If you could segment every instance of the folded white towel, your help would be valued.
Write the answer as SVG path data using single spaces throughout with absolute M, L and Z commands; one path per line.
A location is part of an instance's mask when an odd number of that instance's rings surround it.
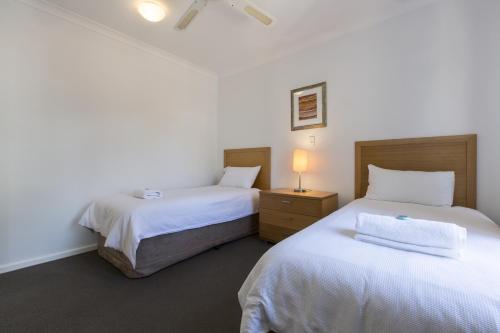
M 159 190 L 144 189 L 140 189 L 133 192 L 133 196 L 134 196 L 141 199 L 158 199 L 163 197 L 163 192 Z
M 395 217 L 360 213 L 356 225 L 356 231 L 361 234 L 380 238 L 401 243 L 413 244 L 419 246 L 432 247 L 457 250 L 464 248 L 466 242 L 467 234 L 466 229 L 454 224 L 441 222 L 415 219 L 404 217 L 399 218 Z
M 396 249 L 427 254 L 438 256 L 453 258 L 457 259 L 461 257 L 463 253 L 463 249 L 448 249 L 442 248 L 421 246 L 412 244 L 397 242 L 376 237 L 360 234 L 356 234 L 355 239 L 365 242 L 388 247 Z

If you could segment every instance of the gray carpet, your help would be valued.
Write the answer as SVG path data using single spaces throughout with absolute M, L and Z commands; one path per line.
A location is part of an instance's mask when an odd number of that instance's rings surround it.
M 0 275 L 0 332 L 188 332 L 238 332 L 241 312 L 237 298 L 237 292 L 250 270 L 260 257 L 271 246 L 255 237 L 249 237 L 222 246 L 217 250 L 211 250 L 165 269 L 147 278 L 136 280 L 127 279 L 117 270 L 98 256 L 96 252 L 92 252 L 28 268 Z

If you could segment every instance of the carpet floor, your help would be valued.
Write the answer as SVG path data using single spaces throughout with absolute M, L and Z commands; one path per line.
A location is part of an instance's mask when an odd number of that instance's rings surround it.
M 253 236 L 221 246 L 218 250 L 213 249 L 167 268 L 149 277 L 136 280 L 126 278 L 119 271 L 99 257 L 95 251 L 0 275 L 0 332 L 188 332 L 238 332 L 241 314 L 237 296 L 237 292 L 253 266 L 270 245 Z

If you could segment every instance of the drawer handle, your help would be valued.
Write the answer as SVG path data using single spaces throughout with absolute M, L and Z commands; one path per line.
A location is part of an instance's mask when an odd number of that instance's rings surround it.
M 281 203 L 286 204 L 291 204 L 291 201 L 287 200 L 281 200 Z

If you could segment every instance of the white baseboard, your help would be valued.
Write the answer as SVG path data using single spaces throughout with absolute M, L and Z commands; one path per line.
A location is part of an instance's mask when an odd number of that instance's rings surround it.
M 0 274 L 16 270 L 23 268 L 40 264 L 68 257 L 87 252 L 92 251 L 97 249 L 97 243 L 89 245 L 64 251 L 50 254 L 43 256 L 16 262 L 4 265 L 0 265 Z

